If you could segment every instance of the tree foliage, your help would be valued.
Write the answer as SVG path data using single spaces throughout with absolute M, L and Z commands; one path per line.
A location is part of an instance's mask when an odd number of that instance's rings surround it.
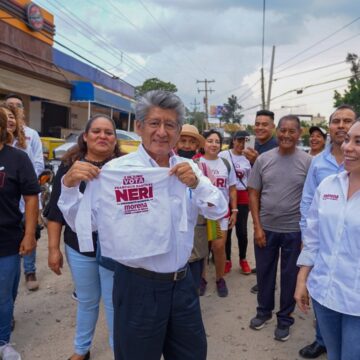
M 352 68 L 350 68 L 352 75 L 348 82 L 348 88 L 344 92 L 344 94 L 342 94 L 335 90 L 334 97 L 334 105 L 335 107 L 339 106 L 343 104 L 348 104 L 353 106 L 355 110 L 359 115 L 360 111 L 360 60 L 357 54 L 352 53 L 348 53 L 346 58 L 346 62 L 350 64 Z
M 221 116 L 220 120 L 225 122 L 226 123 L 236 123 L 240 124 L 243 116 L 240 112 L 242 108 L 242 107 L 238 102 L 237 96 L 233 95 L 232 95 L 228 98 L 228 102 L 223 104 L 222 116 Z
M 177 88 L 173 83 L 169 82 L 165 82 L 157 78 L 152 78 L 145 80 L 143 84 L 141 86 L 137 86 L 135 89 L 135 94 L 136 96 L 140 96 L 151 90 L 163 90 L 175 93 L 178 89 Z
M 189 112 L 187 116 L 187 120 L 189 124 L 196 126 L 199 131 L 199 133 L 203 133 L 203 132 L 205 129 L 204 118 L 205 120 L 205 114 L 204 112 L 192 111 L 194 112 Z

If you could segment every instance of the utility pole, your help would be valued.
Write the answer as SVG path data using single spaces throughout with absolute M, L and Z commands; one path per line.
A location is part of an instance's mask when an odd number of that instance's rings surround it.
M 194 122 L 193 125 L 197 126 L 199 130 L 202 134 L 204 126 L 203 121 L 202 119 L 199 119 L 199 117 L 197 114 L 198 109 L 198 105 L 200 105 L 200 102 L 197 102 L 196 98 L 194 98 L 194 102 L 189 104 L 193 106 L 193 113 L 192 111 L 193 121 Z
M 198 89 L 198 93 L 203 92 L 205 92 L 204 100 L 205 112 L 205 130 L 208 130 L 209 128 L 208 115 L 208 92 L 212 93 L 213 92 L 216 90 L 208 89 L 208 85 L 209 83 L 213 83 L 216 81 L 214 80 L 210 80 L 204 79 L 206 80 L 197 80 L 196 83 L 204 83 L 204 89 Z
M 197 102 L 196 98 L 194 98 L 194 103 L 191 103 L 189 104 L 194 106 L 193 111 L 194 113 L 197 112 L 197 105 L 200 105 L 200 102 Z
M 270 71 L 269 83 L 268 87 L 267 104 L 266 109 L 270 109 L 271 94 L 273 78 L 274 64 L 275 50 L 275 46 L 273 45 L 272 49 L 272 53 Z
M 262 66 L 261 71 L 261 97 L 262 109 L 265 109 L 266 108 L 265 99 L 265 92 L 264 75 L 264 70 Z

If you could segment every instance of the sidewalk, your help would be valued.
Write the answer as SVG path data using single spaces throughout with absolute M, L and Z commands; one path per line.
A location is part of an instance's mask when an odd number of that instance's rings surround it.
M 206 294 L 201 299 L 201 303 L 206 331 L 208 338 L 208 360 L 292 360 L 301 359 L 298 354 L 298 349 L 314 340 L 313 318 L 311 314 L 305 316 L 296 311 L 294 315 L 296 321 L 291 330 L 291 338 L 284 343 L 273 340 L 273 333 L 276 322 L 272 322 L 260 331 L 254 331 L 248 328 L 249 320 L 255 315 L 256 303 L 256 295 L 250 293 L 250 289 L 256 282 L 255 275 L 241 275 L 237 261 L 237 242 L 234 238 L 233 259 L 233 270 L 225 277 L 229 288 L 229 296 L 225 298 L 220 298 L 216 295 L 213 264 L 210 265 L 208 278 L 209 282 Z M 73 290 L 70 273 L 65 258 L 64 263 L 63 275 L 57 276 L 50 271 L 47 266 L 47 233 L 43 231 L 42 237 L 39 241 L 38 252 L 38 277 L 40 281 L 40 289 L 36 292 L 32 293 L 26 290 L 23 277 L 21 281 L 15 311 L 16 327 L 11 339 L 17 349 L 22 355 L 22 360 L 66 360 L 73 352 L 72 344 L 75 327 L 76 302 L 70 298 Z M 108 343 L 104 315 L 101 310 L 94 342 L 91 351 L 91 360 L 109 360 L 113 359 Z M 254 265 L 251 225 L 249 227 L 249 242 L 248 257 L 250 264 Z M 276 297 L 277 303 L 279 295 L 277 290 Z M 326 356 L 318 358 L 324 360 Z

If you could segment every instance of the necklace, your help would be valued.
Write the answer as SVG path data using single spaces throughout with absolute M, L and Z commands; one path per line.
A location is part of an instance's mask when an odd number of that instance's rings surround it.
M 108 158 L 102 161 L 95 161 L 84 158 L 83 160 L 86 162 L 87 162 L 93 165 L 99 167 L 97 168 L 102 168 L 108 161 L 112 159 L 112 157 L 111 157 L 109 158 Z

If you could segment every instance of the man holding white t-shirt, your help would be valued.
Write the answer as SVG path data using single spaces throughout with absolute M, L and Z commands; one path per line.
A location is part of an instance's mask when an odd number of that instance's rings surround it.
M 142 138 L 142 143 L 135 153 L 111 161 L 101 170 L 109 180 L 115 181 L 111 174 L 134 170 L 137 174 L 130 182 L 139 182 L 140 188 L 128 181 L 126 186 L 124 181 L 114 189 L 114 201 L 128 201 L 130 197 L 143 200 L 136 200 L 126 208 L 129 224 L 133 223 L 135 217 L 146 219 L 148 228 L 143 230 L 140 222 L 134 227 L 120 228 L 110 220 L 102 217 L 102 212 L 106 210 L 102 198 L 96 195 L 96 189 L 92 192 L 83 195 L 92 207 L 92 225 L 95 229 L 99 227 L 99 242 L 103 255 L 117 259 L 114 280 L 114 344 L 115 360 L 159 360 L 163 354 L 164 359 L 206 360 L 206 336 L 202 321 L 198 296 L 187 263 L 193 246 L 194 228 L 199 207 L 206 218 L 217 219 L 223 217 L 227 211 L 227 204 L 221 193 L 201 172 L 195 163 L 175 155 L 172 151 L 179 137 L 185 112 L 183 103 L 175 94 L 158 90 L 148 92 L 138 100 L 135 111 L 136 115 L 135 129 Z M 84 180 L 90 181 L 87 190 L 91 188 L 92 180 L 98 177 L 98 185 L 103 186 L 103 177 L 99 170 L 88 163 L 76 162 L 63 179 L 62 193 L 58 204 L 70 226 L 76 231 L 74 219 L 80 227 L 88 219 L 81 219 L 83 209 L 78 188 L 79 183 Z M 161 192 L 149 183 L 152 171 L 158 175 L 161 181 L 170 183 Z M 109 222 L 114 236 L 104 238 L 100 230 L 104 226 L 99 219 Z M 123 207 L 109 203 L 117 212 L 113 215 L 116 219 Z M 108 248 L 117 249 L 120 243 L 123 252 L 111 254 Z M 91 202 L 91 195 L 97 196 L 101 206 Z M 138 243 L 138 254 L 132 252 L 134 240 Z M 154 200 L 165 205 L 156 208 Z M 170 217 L 171 224 L 163 223 L 164 219 Z M 144 248 L 150 249 L 152 255 L 145 253 Z M 169 233 L 163 232 L 164 228 L 170 228 Z M 164 208 L 169 209 L 169 213 L 163 212 Z M 133 206 L 140 209 L 134 211 Z M 141 237 L 145 233 L 150 235 Z

